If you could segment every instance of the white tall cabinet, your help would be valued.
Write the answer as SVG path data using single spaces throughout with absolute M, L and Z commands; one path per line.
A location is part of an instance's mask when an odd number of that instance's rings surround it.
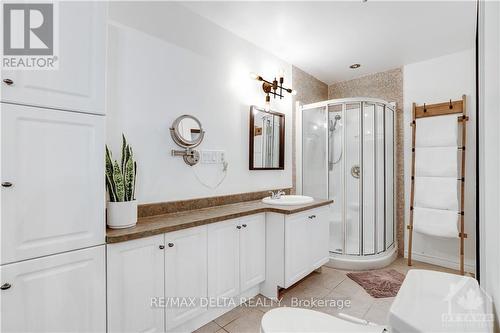
M 59 70 L 30 70 L 2 71 L 0 115 L 1 142 L 0 146 L 1 168 L 0 181 L 1 225 L 0 242 L 0 300 L 2 316 L 0 327 L 1 332 L 101 332 L 106 331 L 104 171 L 105 120 L 104 115 L 106 32 L 106 2 L 58 2 L 55 20 L 59 33 Z
M 1 212 L 1 263 L 4 264 L 65 251 L 103 244 L 105 240 L 104 205 L 104 136 L 105 118 L 101 116 L 8 104 L 3 104 L 1 112 L 1 171 L 2 175 Z
M 99 1 L 82 1 L 78 2 L 66 1 L 57 1 L 57 7 L 59 14 L 55 23 L 59 23 L 58 35 L 59 39 L 58 70 L 2 70 L 2 101 L 12 103 L 65 110 L 80 111 L 96 114 L 105 114 L 104 104 L 105 86 L 104 74 L 105 70 L 106 16 L 106 3 Z
M 88 249 L 78 250 L 36 259 L 0 266 L 0 273 L 2 281 L 1 299 L 1 332 L 104 332 L 106 328 L 105 289 L 104 277 L 105 273 L 105 250 L 104 245 Z

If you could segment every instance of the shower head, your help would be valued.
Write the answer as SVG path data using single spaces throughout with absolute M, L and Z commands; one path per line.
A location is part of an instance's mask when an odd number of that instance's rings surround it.
M 330 121 L 330 126 L 329 130 L 333 132 L 333 130 L 334 132 L 337 126 L 337 122 L 341 119 L 341 117 L 338 113 L 336 116 L 335 114 L 333 125 L 331 119 Z

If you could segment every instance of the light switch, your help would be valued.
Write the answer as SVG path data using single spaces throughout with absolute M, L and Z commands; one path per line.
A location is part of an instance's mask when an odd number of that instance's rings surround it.
M 204 164 L 221 164 L 224 158 L 225 153 L 224 151 L 216 150 L 204 150 L 200 152 L 201 154 L 201 163 Z

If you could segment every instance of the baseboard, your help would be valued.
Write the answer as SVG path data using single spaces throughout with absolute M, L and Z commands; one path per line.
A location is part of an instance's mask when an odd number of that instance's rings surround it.
M 244 300 L 257 296 L 260 292 L 260 284 L 243 292 L 239 295 L 234 298 L 236 299 L 240 299 L 240 302 L 233 307 L 221 308 L 210 308 L 199 316 L 194 318 L 183 324 L 172 329 L 172 331 L 177 332 L 192 332 L 203 326 L 211 321 L 228 312 L 243 303 Z
M 412 259 L 418 261 L 427 263 L 439 266 L 456 270 L 459 270 L 459 264 L 458 260 L 450 260 L 449 258 L 445 258 L 427 255 L 415 253 L 412 253 Z M 476 269 L 474 264 L 466 260 L 464 264 L 464 271 L 476 274 Z M 408 256 L 408 252 L 406 249 L 404 252 L 404 257 L 407 258 Z

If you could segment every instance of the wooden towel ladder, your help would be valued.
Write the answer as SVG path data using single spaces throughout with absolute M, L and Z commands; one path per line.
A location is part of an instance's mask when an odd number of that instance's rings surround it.
M 461 137 L 462 145 L 457 149 L 461 150 L 461 177 L 457 180 L 461 182 L 460 189 L 460 230 L 459 234 L 460 242 L 460 273 L 464 276 L 464 240 L 467 236 L 464 229 L 464 207 L 465 167 L 466 139 L 466 125 L 468 118 L 466 110 L 466 97 L 464 94 L 461 100 L 447 102 L 429 105 L 417 106 L 416 103 L 412 103 L 412 152 L 411 175 L 410 211 L 409 225 L 407 227 L 409 233 L 408 244 L 408 266 L 412 266 L 412 242 L 414 206 L 415 169 L 415 155 L 416 133 L 416 119 L 436 116 L 440 116 L 454 114 L 462 114 L 462 116 L 457 118 L 462 125 L 462 130 Z

